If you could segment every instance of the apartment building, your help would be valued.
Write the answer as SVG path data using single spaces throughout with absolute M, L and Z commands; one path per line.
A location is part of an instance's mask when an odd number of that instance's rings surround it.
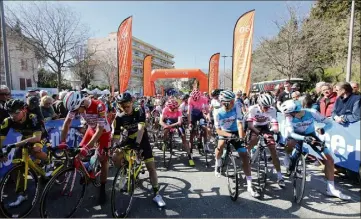
M 152 69 L 167 69 L 174 68 L 174 55 L 171 54 L 154 46 L 139 39 L 133 36 L 132 41 L 132 69 L 131 76 L 128 87 L 128 90 L 134 93 L 143 93 L 143 60 L 146 55 L 152 55 Z M 110 71 L 116 71 L 117 67 L 117 32 L 112 32 L 107 36 L 103 38 L 94 38 L 88 40 L 88 50 L 94 52 L 95 52 L 94 59 L 98 61 L 107 63 L 108 67 L 105 69 L 103 64 L 98 65 L 95 71 L 95 75 L 94 80 L 92 84 L 100 86 L 108 85 L 114 79 L 110 78 Z M 109 65 L 113 67 L 109 68 Z M 116 87 L 118 84 L 116 81 Z
M 26 90 L 33 87 L 37 87 L 37 73 L 39 68 L 38 61 L 36 58 L 35 53 L 31 48 L 31 46 L 26 43 L 22 40 L 23 34 L 22 36 L 20 32 L 12 31 L 7 27 L 7 34 L 8 54 L 10 78 L 13 90 Z M 1 41 L 0 46 L 0 85 L 6 85 L 6 78 L 4 64 L 3 49 L 3 45 Z

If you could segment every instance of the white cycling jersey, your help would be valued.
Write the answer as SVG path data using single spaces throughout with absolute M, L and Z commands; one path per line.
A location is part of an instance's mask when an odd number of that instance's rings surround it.
M 271 106 L 268 110 L 267 112 L 262 112 L 259 105 L 257 103 L 256 105 L 250 106 L 247 118 L 247 122 L 253 122 L 253 125 L 256 126 L 265 126 L 270 124 L 271 123 L 277 123 L 277 112 L 275 108 Z
M 179 108 L 179 109 L 182 113 L 183 118 L 184 117 L 187 116 L 188 112 L 188 104 L 183 102 L 183 104 L 182 102 Z

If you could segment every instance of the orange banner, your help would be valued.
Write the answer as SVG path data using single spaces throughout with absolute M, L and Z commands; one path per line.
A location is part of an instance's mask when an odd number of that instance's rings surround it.
M 216 53 L 212 55 L 209 62 L 209 66 L 208 83 L 208 90 L 209 94 L 211 94 L 212 90 L 216 89 L 220 86 L 218 86 L 219 78 L 219 65 L 220 53 Z
M 148 96 L 146 97 L 152 96 L 151 78 L 151 71 L 152 65 L 151 67 L 152 61 L 152 57 L 151 55 L 147 55 L 144 59 L 143 64 L 143 96 Z
M 233 53 L 232 72 L 232 90 L 236 92 L 236 91 L 240 90 L 243 92 L 248 94 L 250 89 L 251 69 L 251 64 L 252 46 L 254 27 L 254 20 L 255 10 L 250 10 L 252 11 L 247 12 L 240 17 L 237 22 L 234 29 Z
M 128 85 L 131 74 L 132 66 L 132 16 L 131 16 L 127 18 L 120 24 L 120 25 L 118 29 L 117 36 L 117 44 L 118 64 L 119 86 L 119 92 L 122 93 L 127 90 Z

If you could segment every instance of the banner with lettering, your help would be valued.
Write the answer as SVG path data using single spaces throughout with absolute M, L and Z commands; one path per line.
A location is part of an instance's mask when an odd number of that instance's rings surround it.
M 52 120 L 45 123 L 45 125 L 46 129 L 49 130 L 50 140 L 52 146 L 57 146 L 60 142 L 61 129 L 63 125 L 64 121 L 65 120 Z M 76 132 L 75 128 L 71 128 L 69 131 L 68 136 L 66 140 L 67 144 L 71 147 L 77 146 L 80 142 L 82 140 L 81 137 L 76 134 Z M 0 161 L 0 179 L 12 166 L 12 161 L 14 156 L 15 150 L 16 149 L 12 149 L 8 156 L 8 160 L 6 162 L 2 163 Z M 11 129 L 3 143 L 3 145 L 6 145 L 10 144 L 15 143 L 21 140 L 22 136 L 19 133 L 15 132 Z M 80 124 L 80 120 L 73 120 L 71 126 L 72 127 L 79 127 L 81 123 Z M 76 140 L 75 142 L 73 141 Z
M 152 96 L 151 74 L 152 66 L 151 67 L 152 61 L 152 57 L 151 55 L 147 55 L 144 59 L 143 64 L 143 96 L 147 96 L 148 97 Z
M 232 90 L 235 91 L 241 90 L 245 93 L 249 93 L 250 88 L 251 70 L 251 65 L 252 47 L 254 27 L 254 22 L 255 10 L 250 10 L 252 11 L 247 12 L 240 17 L 237 22 L 234 29 L 233 42 L 233 49 L 232 72 Z
M 360 165 L 360 122 L 353 123 L 345 127 L 335 122 L 332 122 L 332 128 L 323 135 L 317 135 L 320 139 L 325 141 L 326 145 L 329 149 L 334 160 L 335 165 L 348 169 L 354 172 L 358 172 Z M 280 131 L 282 136 L 286 136 L 285 127 L 285 119 L 283 114 L 278 113 L 278 118 Z M 321 158 L 318 154 L 314 152 L 312 148 L 308 145 L 304 143 L 304 146 L 309 149 L 310 154 L 316 157 Z M 319 127 L 323 127 L 323 124 L 316 123 L 315 126 Z
M 209 94 L 211 94 L 212 90 L 217 89 L 219 86 L 219 65 L 220 53 L 216 53 L 212 55 L 209 62 L 209 66 L 208 83 L 208 90 Z
M 120 25 L 118 29 L 117 36 L 117 47 L 118 65 L 119 85 L 119 92 L 122 93 L 126 91 L 128 87 L 129 80 L 131 75 L 132 65 L 132 16 L 126 18 Z

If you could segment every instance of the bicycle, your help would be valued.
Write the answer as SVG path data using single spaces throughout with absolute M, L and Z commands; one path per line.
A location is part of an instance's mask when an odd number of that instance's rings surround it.
M 79 197 L 74 206 L 66 216 L 60 216 L 63 217 L 69 217 L 73 216 L 79 207 L 82 203 L 86 191 L 86 187 L 90 182 L 96 187 L 100 187 L 100 181 L 101 167 L 99 162 L 99 158 L 97 149 L 94 149 L 94 154 L 87 154 L 86 161 L 91 155 L 90 164 L 84 161 L 77 155 L 80 151 L 79 149 L 71 148 L 67 148 L 68 153 L 72 156 L 72 164 L 56 173 L 47 184 L 45 187 L 40 199 L 40 214 L 42 218 L 51 217 L 56 217 L 49 214 L 50 210 L 46 207 L 49 206 L 50 200 L 56 200 L 56 201 L 61 197 L 67 196 L 72 197 L 74 191 L 75 181 L 78 175 L 80 176 L 77 185 L 81 185 L 80 193 Z M 58 178 L 64 179 L 62 184 L 57 183 Z M 52 188 L 55 192 L 60 192 L 60 194 L 52 194 Z M 108 149 L 104 149 L 104 153 L 108 153 Z M 58 189 L 56 187 L 58 184 L 62 187 Z M 88 164 L 91 165 L 91 169 L 87 167 Z M 66 191 L 67 188 L 70 191 Z M 70 199 L 74 200 L 74 198 Z M 49 200 L 47 198 L 51 199 Z
M 301 145 L 297 143 L 292 156 L 291 162 L 292 164 L 290 170 L 290 176 L 292 180 L 293 187 L 294 201 L 298 204 L 303 200 L 305 188 L 306 178 L 306 159 L 309 154 L 309 153 L 308 149 L 303 147 L 303 141 Z M 319 144 L 320 149 L 317 148 L 317 146 L 311 146 L 314 150 L 320 154 L 323 158 L 327 160 L 323 153 L 322 153 L 325 147 L 325 142 L 323 141 L 315 141 L 316 144 Z M 297 179 L 301 179 L 301 183 L 297 183 Z M 299 190 L 297 187 L 300 186 Z
M 134 192 L 136 188 L 136 185 L 139 179 L 139 173 L 145 174 L 145 172 L 143 168 L 144 164 L 141 155 L 141 149 L 139 148 L 122 147 L 124 144 L 119 144 L 115 147 L 120 148 L 124 158 L 124 164 L 120 167 L 118 169 L 114 178 L 111 193 L 111 209 L 113 217 L 118 218 L 125 218 L 129 213 L 131 209 L 133 202 L 133 198 Z M 116 197 L 115 197 L 117 193 L 120 193 L 121 195 L 128 196 L 129 201 L 125 201 L 125 197 L 121 198 L 122 202 L 121 203 L 127 205 L 123 208 L 117 209 L 118 204 L 114 202 L 116 202 Z
M 164 142 L 164 148 L 162 148 L 163 152 L 163 163 L 165 168 L 168 169 L 170 166 L 171 161 L 173 153 L 174 145 L 175 145 L 174 134 L 176 134 L 179 129 L 179 127 L 173 127 L 169 129 L 167 142 Z M 166 152 L 167 150 L 169 150 L 169 160 L 167 163 L 167 159 Z M 178 149 L 180 149 L 179 147 Z
M 240 140 L 240 138 L 236 138 L 224 137 L 221 139 L 226 141 L 225 143 L 226 145 L 223 150 L 222 159 L 221 173 L 225 173 L 225 175 L 227 178 L 227 182 L 229 194 L 232 201 L 236 201 L 238 197 L 239 193 L 239 189 L 240 181 L 239 183 L 240 174 L 237 169 L 237 167 L 235 159 L 233 153 L 234 152 L 233 147 L 231 143 L 231 140 Z M 216 140 L 220 139 L 217 135 Z M 235 183 L 234 187 L 231 183 Z M 225 172 L 224 168 L 226 168 Z
M 208 149 L 205 149 L 205 145 L 203 141 L 202 141 L 204 134 L 203 126 L 201 126 L 199 121 L 197 121 L 196 126 L 196 128 L 193 128 L 194 134 L 192 149 L 193 149 L 193 145 L 197 145 L 197 148 L 200 155 L 204 155 L 206 160 L 206 167 L 209 167 L 208 157 L 208 153 L 209 153 Z
M 39 193 L 39 177 L 46 180 L 47 179 L 45 170 L 32 160 L 29 155 L 29 151 L 33 144 L 27 143 L 20 148 L 22 152 L 21 158 L 14 159 L 12 162 L 14 165 L 5 175 L 2 180 L 0 184 L 0 192 L 1 190 L 0 198 L 1 202 L 0 205 L 0 209 L 2 213 L 5 217 L 25 217 L 30 214 L 34 207 L 38 199 Z M 9 197 L 13 191 L 16 195 L 20 192 L 26 192 L 26 198 L 31 197 L 28 192 L 32 189 L 36 189 L 35 190 L 32 201 L 26 203 L 30 203 L 30 206 L 21 209 L 17 208 L 13 208 L 9 205 L 10 209 L 8 209 L 5 203 L 4 199 Z M 65 161 L 60 162 L 51 174 L 50 177 L 52 177 L 60 171 L 64 167 L 67 165 L 68 157 L 66 153 L 59 157 L 56 153 L 64 148 L 60 147 L 53 147 L 49 144 L 46 144 L 48 150 L 47 154 L 51 164 L 53 161 L 53 157 L 60 159 L 65 156 Z M 3 156 L 7 156 L 15 147 L 14 145 L 2 148 L 3 152 Z M 34 180 L 34 185 L 29 186 L 29 182 L 31 179 Z M 22 211 L 21 212 L 13 213 L 13 209 Z M 61 183 L 62 180 L 58 180 L 57 183 Z M 10 185 L 6 184 L 9 182 Z
M 256 163 L 257 165 L 257 179 L 258 187 L 262 196 L 263 192 L 264 193 L 266 187 L 267 181 L 267 171 L 268 173 L 267 166 L 267 159 L 266 150 L 267 146 L 263 135 L 259 135 L 259 139 L 257 144 L 257 148 L 256 150 L 250 158 L 250 163 L 251 165 Z

